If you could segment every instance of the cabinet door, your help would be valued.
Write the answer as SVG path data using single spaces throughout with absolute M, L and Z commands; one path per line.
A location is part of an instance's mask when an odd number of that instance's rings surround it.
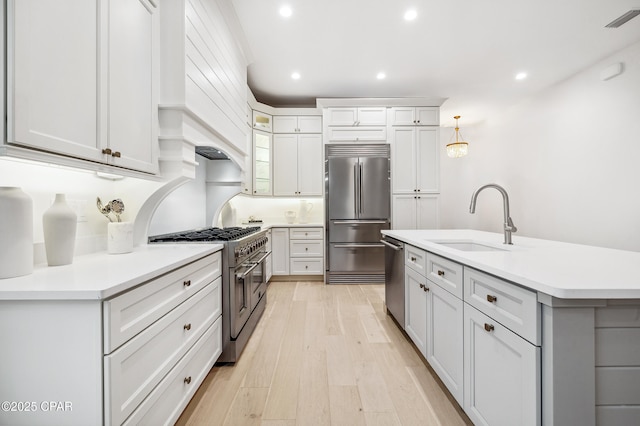
M 415 117 L 417 125 L 428 126 L 439 126 L 439 107 L 417 107 L 415 110 Z
M 461 406 L 463 402 L 463 301 L 435 284 L 428 281 L 430 292 L 427 302 L 427 360 Z
M 298 195 L 313 196 L 322 196 L 324 187 L 323 182 L 324 168 L 322 146 L 322 134 L 298 135 L 297 162 L 297 171 Z
M 273 133 L 294 133 L 298 132 L 298 116 L 273 116 Z
M 541 417 L 540 370 L 540 348 L 533 345 L 466 303 L 464 307 L 464 410 L 475 425 L 539 425 Z
M 8 142 L 13 142 L 53 152 L 96 161 L 107 161 L 101 151 L 103 142 L 98 137 L 98 83 L 104 71 L 98 67 L 99 17 L 98 2 L 83 0 L 68 0 L 51 2 L 31 0 L 12 0 L 7 3 L 7 28 L 8 32 L 7 73 Z
M 417 219 L 416 214 L 416 195 L 393 195 L 393 202 L 392 229 L 416 229 L 416 223 Z
M 416 220 L 415 229 L 438 229 L 439 225 L 438 202 L 438 195 L 427 195 L 423 194 L 417 196 L 416 203 Z
M 382 126 L 386 125 L 386 107 L 362 107 L 358 108 L 357 115 L 357 125 L 366 126 Z
M 329 108 L 326 113 L 327 113 L 327 122 L 328 126 L 352 126 L 356 125 L 357 119 L 357 108 Z
M 273 195 L 278 196 L 292 196 L 297 195 L 298 191 L 298 136 L 294 134 L 275 134 L 273 141 L 273 179 L 274 183 L 273 188 Z
M 391 126 L 416 126 L 416 115 L 415 117 L 416 108 L 412 107 L 395 107 L 391 109 Z
M 153 70 L 156 21 L 159 17 L 157 9 L 147 1 L 109 0 L 109 11 L 108 48 L 109 55 L 108 90 L 108 133 L 109 147 L 113 152 L 121 153 L 109 159 L 112 164 L 137 170 L 149 172 L 157 171 L 156 146 L 158 140 L 154 136 L 154 129 L 156 125 L 155 112 L 157 108 L 155 101 L 156 81 Z
M 428 291 L 425 291 L 426 282 L 426 278 L 409 268 L 405 268 L 405 330 L 416 346 L 425 357 L 427 352 L 427 303 Z
M 409 193 L 416 194 L 418 187 L 416 181 L 417 172 L 416 167 L 416 163 L 417 155 L 415 142 L 417 129 L 414 127 L 394 127 L 392 130 L 392 169 L 393 193 Z
M 299 133 L 322 133 L 322 116 L 298 116 L 298 124 L 297 128 Z
M 416 186 L 419 192 L 439 192 L 439 173 L 438 134 L 438 129 L 434 128 L 416 128 L 416 154 L 413 168 L 416 170 Z
M 271 166 L 272 164 L 272 135 L 268 133 L 254 130 L 253 135 L 253 191 L 254 195 L 272 195 L 272 190 Z
M 289 228 L 272 228 L 272 261 L 273 275 L 289 275 Z
M 271 132 L 272 130 L 272 116 L 268 114 L 263 113 L 259 111 L 253 110 L 253 128 L 264 131 Z

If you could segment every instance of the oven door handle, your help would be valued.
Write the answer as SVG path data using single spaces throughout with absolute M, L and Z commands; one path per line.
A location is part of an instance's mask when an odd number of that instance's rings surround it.
M 371 244 L 361 243 L 358 243 L 354 244 L 335 244 L 334 247 L 337 248 L 379 248 L 384 247 L 384 245 L 375 243 Z
M 269 251 L 267 253 L 262 256 L 259 260 L 255 262 L 251 262 L 252 266 L 242 274 L 236 274 L 236 278 L 244 280 L 244 278 L 248 275 L 260 264 L 265 260 L 267 256 L 268 256 L 273 252 Z

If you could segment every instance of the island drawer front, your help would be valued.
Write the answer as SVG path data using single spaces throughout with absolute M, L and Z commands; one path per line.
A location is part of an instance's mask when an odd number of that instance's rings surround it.
M 290 228 L 290 239 L 295 240 L 303 240 L 307 239 L 314 240 L 323 240 L 323 228 L 319 227 L 313 227 L 311 228 Z
M 322 241 L 318 240 L 290 240 L 290 257 L 322 257 L 324 247 Z
M 104 355 L 108 354 L 136 335 L 208 284 L 221 275 L 222 265 L 221 252 L 217 252 L 168 273 L 112 299 L 103 302 L 104 326 Z
M 104 359 L 105 393 L 105 406 L 111 408 L 104 414 L 108 424 L 121 424 L 136 408 L 171 369 L 187 352 L 209 327 L 221 314 L 221 277 L 210 284 L 156 322 L 130 341 Z
M 322 258 L 290 258 L 290 275 L 322 275 L 324 272 L 323 267 L 324 263 Z
M 535 345 L 541 345 L 540 322 L 540 310 L 536 293 L 516 285 L 468 267 L 464 267 L 464 301 L 468 303 Z
M 191 350 L 184 356 L 126 421 L 125 426 L 142 424 L 149 425 L 170 425 L 174 424 L 197 390 L 222 352 L 222 320 L 220 316 L 214 323 L 195 344 Z
M 406 244 L 404 249 L 405 255 L 405 265 L 424 276 L 426 276 L 427 252 L 423 250 L 410 245 Z
M 463 267 L 462 265 L 447 259 L 431 253 L 429 253 L 427 257 L 427 262 L 426 266 L 427 274 L 427 278 L 433 282 L 439 285 L 444 289 L 461 299 L 463 298 Z

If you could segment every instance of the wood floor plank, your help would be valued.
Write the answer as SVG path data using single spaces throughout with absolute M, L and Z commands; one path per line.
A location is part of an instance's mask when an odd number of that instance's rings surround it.
M 363 410 L 357 386 L 329 386 L 329 391 L 331 418 L 331 426 L 363 426 L 366 424 L 365 419 L 365 414 Z
M 403 426 L 399 419 L 395 412 L 368 412 L 364 413 L 367 426 Z
M 345 336 L 341 335 L 331 335 L 325 337 L 328 382 L 330 386 L 356 386 L 355 371 L 347 346 Z
M 329 388 L 327 378 L 326 355 L 324 351 L 308 350 L 303 352 L 303 361 L 299 384 L 296 417 L 297 423 L 307 425 L 316 425 L 327 426 L 331 425 L 330 409 L 329 402 Z
M 269 389 L 268 387 L 262 388 L 250 388 L 242 387 L 235 397 L 223 424 L 227 426 L 247 425 L 246 426 L 260 425 L 262 421 L 262 415 Z
M 387 388 L 386 384 L 382 377 L 378 364 L 375 362 L 363 362 L 359 363 L 355 363 L 355 370 L 357 385 L 361 400 L 363 411 L 368 412 L 393 412 L 395 409 Z

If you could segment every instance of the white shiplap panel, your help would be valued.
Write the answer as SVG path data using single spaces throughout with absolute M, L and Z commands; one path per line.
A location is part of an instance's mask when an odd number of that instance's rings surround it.
M 640 329 L 636 328 L 597 328 L 595 331 L 595 342 L 596 366 L 640 366 Z
M 596 405 L 640 405 L 640 367 L 596 367 Z
M 640 425 L 640 406 L 600 406 L 596 408 L 596 424 L 600 426 Z
M 595 324 L 596 328 L 613 327 L 633 327 L 640 328 L 640 306 L 607 306 L 607 307 L 595 309 Z

